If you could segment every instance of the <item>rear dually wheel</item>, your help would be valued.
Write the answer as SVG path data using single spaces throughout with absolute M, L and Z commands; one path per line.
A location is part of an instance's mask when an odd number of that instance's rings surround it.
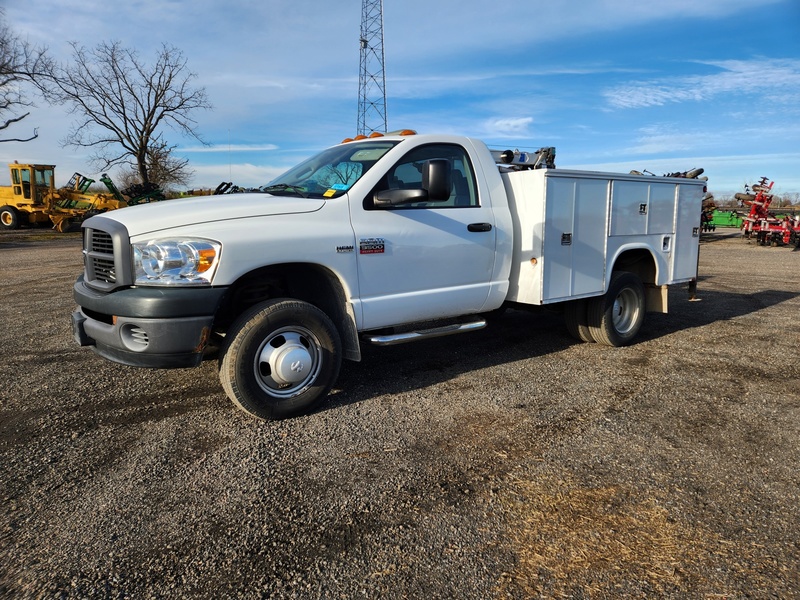
M 588 321 L 588 301 L 584 298 L 567 302 L 564 311 L 564 316 L 567 328 L 569 332 L 574 338 L 584 342 L 590 343 L 595 341 L 589 328 Z
M 646 309 L 644 285 L 638 276 L 629 272 L 613 272 L 607 293 L 594 298 L 589 302 L 588 313 L 588 323 L 591 334 L 594 340 L 599 343 L 616 347 L 624 346 L 632 343 L 642 326 Z

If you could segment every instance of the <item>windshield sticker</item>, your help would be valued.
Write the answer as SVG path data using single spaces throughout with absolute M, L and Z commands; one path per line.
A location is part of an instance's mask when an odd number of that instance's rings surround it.
M 369 238 L 359 240 L 359 254 L 377 254 L 385 252 L 385 240 L 382 238 Z
M 336 190 L 334 189 L 329 189 L 324 192 L 323 196 L 327 198 L 333 197 L 336 194 Z
M 346 184 L 340 183 L 338 184 L 334 184 L 330 186 L 332 190 L 341 191 L 345 191 L 350 187 Z

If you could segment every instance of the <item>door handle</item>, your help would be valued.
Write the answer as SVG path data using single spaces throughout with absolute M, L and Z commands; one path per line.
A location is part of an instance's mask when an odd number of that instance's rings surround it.
M 491 223 L 472 223 L 467 226 L 468 231 L 473 232 L 486 232 L 491 231 L 492 227 Z

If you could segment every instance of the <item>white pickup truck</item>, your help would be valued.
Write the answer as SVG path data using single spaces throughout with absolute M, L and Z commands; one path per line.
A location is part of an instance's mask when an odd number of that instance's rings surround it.
M 509 306 L 562 308 L 568 330 L 578 339 L 613 346 L 629 344 L 639 332 L 646 311 L 667 312 L 667 285 L 696 279 L 703 180 L 555 169 L 551 147 L 532 153 L 490 151 L 480 140 L 448 135 L 418 135 L 406 132 L 346 141 L 309 158 L 258 192 L 177 200 L 123 209 L 90 218 L 83 223 L 84 272 L 73 286 L 78 309 L 71 315 L 75 340 L 103 357 L 126 365 L 161 368 L 199 366 L 209 345 L 218 347 L 220 381 L 234 403 L 250 414 L 267 419 L 291 417 L 311 409 L 335 383 L 343 358 L 359 361 L 362 343 L 391 344 L 483 328 L 485 314 Z

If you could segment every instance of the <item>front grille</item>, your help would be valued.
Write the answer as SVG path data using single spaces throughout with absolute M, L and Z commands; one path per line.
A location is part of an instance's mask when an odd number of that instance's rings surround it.
M 93 234 L 91 237 L 91 251 L 90 255 L 93 262 L 94 273 L 96 279 L 109 283 L 116 283 L 116 271 L 114 261 L 114 252 L 113 241 L 110 234 L 99 230 L 93 230 Z
M 92 230 L 91 243 L 91 250 L 95 252 L 99 252 L 113 255 L 113 242 L 110 234 L 100 230 Z
M 124 226 L 117 221 L 101 216 L 96 216 L 88 220 L 84 226 L 83 248 L 85 273 L 84 278 L 87 285 L 99 291 L 108 292 L 118 288 L 132 285 L 132 279 L 130 271 L 130 246 L 128 233 Z
M 95 229 L 88 229 L 85 242 L 86 250 L 86 263 L 87 279 L 90 281 L 100 281 L 109 284 L 116 284 L 116 271 L 114 259 L 114 247 L 111 235 L 106 232 Z
M 96 281 L 97 280 L 103 281 L 107 283 L 116 283 L 116 273 L 113 259 L 109 260 L 96 257 L 92 259 L 94 263 L 93 268 Z

